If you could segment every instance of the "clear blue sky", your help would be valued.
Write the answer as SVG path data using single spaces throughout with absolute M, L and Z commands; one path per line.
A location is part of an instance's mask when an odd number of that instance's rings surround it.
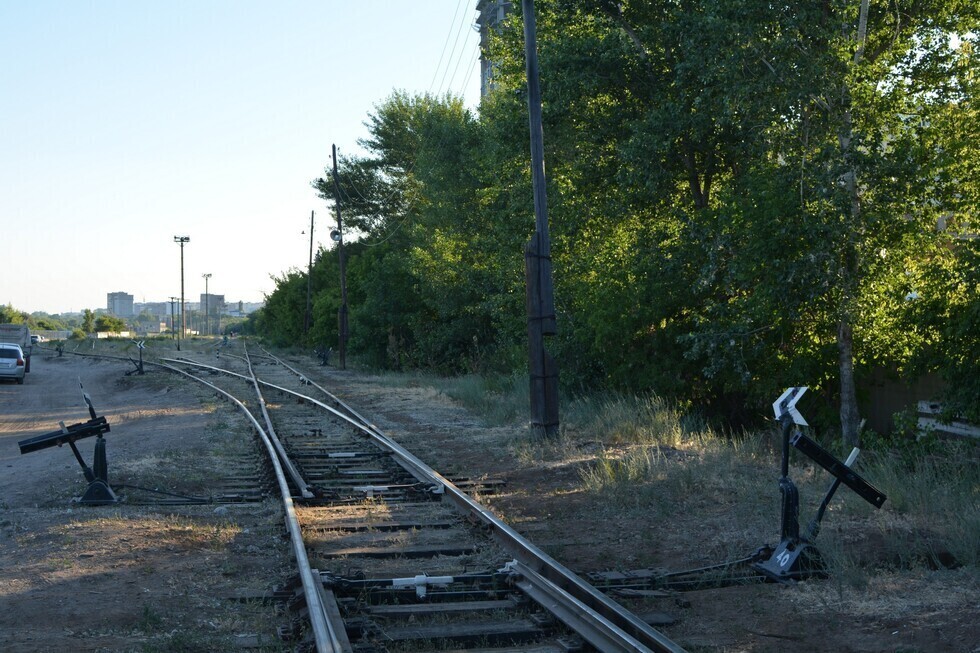
M 0 0 L 0 269 L 0 302 L 27 311 L 65 312 L 105 306 L 107 292 L 125 291 L 137 301 L 162 301 L 180 294 L 180 256 L 174 235 L 191 236 L 185 248 L 185 298 L 194 302 L 204 290 L 203 273 L 212 273 L 208 290 L 231 301 L 258 301 L 275 287 L 269 277 L 307 264 L 310 211 L 317 211 L 316 243 L 326 245 L 333 216 L 309 185 L 329 165 L 332 142 L 341 152 L 354 153 L 369 113 L 395 90 L 462 94 L 471 108 L 478 103 L 479 82 L 475 0 L 415 0 L 409 3 L 378 0 L 287 0 L 282 2 L 241 0 Z

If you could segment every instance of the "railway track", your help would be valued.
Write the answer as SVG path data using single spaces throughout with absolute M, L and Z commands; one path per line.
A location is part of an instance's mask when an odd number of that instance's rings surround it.
M 160 359 L 159 365 L 209 388 L 237 406 L 250 420 L 269 462 L 265 484 L 238 479 L 215 496 L 230 502 L 249 500 L 262 493 L 280 495 L 297 572 L 289 591 L 277 595 L 291 609 L 292 625 L 280 633 L 302 648 L 324 652 L 479 651 L 554 653 L 573 651 L 683 651 L 675 643 L 542 552 L 469 496 L 465 488 L 490 494 L 494 485 L 443 476 L 400 446 L 359 413 L 284 361 L 242 342 L 231 348 Z

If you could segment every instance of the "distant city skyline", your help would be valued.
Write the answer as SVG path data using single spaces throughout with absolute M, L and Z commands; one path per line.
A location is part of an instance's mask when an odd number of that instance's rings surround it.
M 43 313 L 51 315 L 80 315 L 87 309 L 100 313 L 107 313 L 120 317 L 135 317 L 147 309 L 152 314 L 169 314 L 171 302 L 169 298 L 146 301 L 135 301 L 134 297 L 124 291 L 117 290 L 107 294 L 107 300 L 100 307 L 85 307 L 76 311 L 64 311 L 56 313 L 45 311 L 32 311 L 28 313 Z M 240 313 L 247 314 L 253 312 L 264 305 L 264 301 L 227 300 L 223 294 L 211 292 L 207 296 L 216 303 L 208 308 L 213 314 L 216 308 L 220 308 L 223 314 L 232 315 Z M 203 292 L 196 301 L 186 300 L 184 302 L 189 312 L 203 310 L 205 302 Z M 119 295 L 127 295 L 133 302 L 127 303 L 125 298 Z M 180 303 L 179 299 L 173 302 L 177 311 Z

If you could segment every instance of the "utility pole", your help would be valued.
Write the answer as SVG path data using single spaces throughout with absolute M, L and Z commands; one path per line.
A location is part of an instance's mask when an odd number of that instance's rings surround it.
M 314 218 L 315 212 L 311 210 L 310 227 L 310 239 L 309 258 L 306 303 L 306 309 L 304 319 L 304 332 L 308 332 L 311 326 L 311 289 L 312 269 L 313 253 L 314 231 Z
M 524 27 L 532 178 L 535 218 L 535 233 L 525 248 L 529 350 L 531 428 L 537 437 L 555 437 L 559 427 L 558 404 L 558 364 L 545 348 L 545 336 L 557 334 L 547 207 L 546 182 L 543 147 L 543 130 L 536 41 L 536 24 L 533 0 L 522 0 Z
M 348 336 L 348 313 L 345 258 L 341 212 L 341 199 L 337 161 L 336 147 L 335 143 L 332 147 L 333 169 L 333 178 L 335 193 L 335 202 L 337 222 L 337 229 L 330 235 L 338 244 L 338 255 L 340 274 L 341 304 L 338 312 L 339 332 L 339 362 L 341 371 L 346 369 L 346 343 Z
M 176 335 L 176 322 L 175 303 L 180 298 L 171 296 L 169 299 L 171 306 L 171 331 L 172 339 L 175 339 Z
M 206 288 L 205 295 L 205 335 L 210 336 L 210 323 L 209 302 L 208 282 L 212 274 L 210 273 L 205 273 L 201 275 L 204 279 Z
M 181 330 L 177 340 L 177 350 L 180 351 L 180 345 L 181 339 L 186 333 L 186 318 L 184 286 L 184 244 L 190 241 L 190 236 L 174 236 L 174 242 L 180 243 L 181 278 L 180 314 L 181 322 Z

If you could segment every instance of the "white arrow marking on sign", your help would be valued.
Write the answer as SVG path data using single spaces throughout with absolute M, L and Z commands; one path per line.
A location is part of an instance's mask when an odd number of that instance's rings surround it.
M 809 387 L 803 386 L 788 388 L 773 404 L 776 419 L 780 420 L 785 413 L 789 413 L 795 424 L 803 426 L 809 426 L 806 421 L 796 408 L 797 403 Z

